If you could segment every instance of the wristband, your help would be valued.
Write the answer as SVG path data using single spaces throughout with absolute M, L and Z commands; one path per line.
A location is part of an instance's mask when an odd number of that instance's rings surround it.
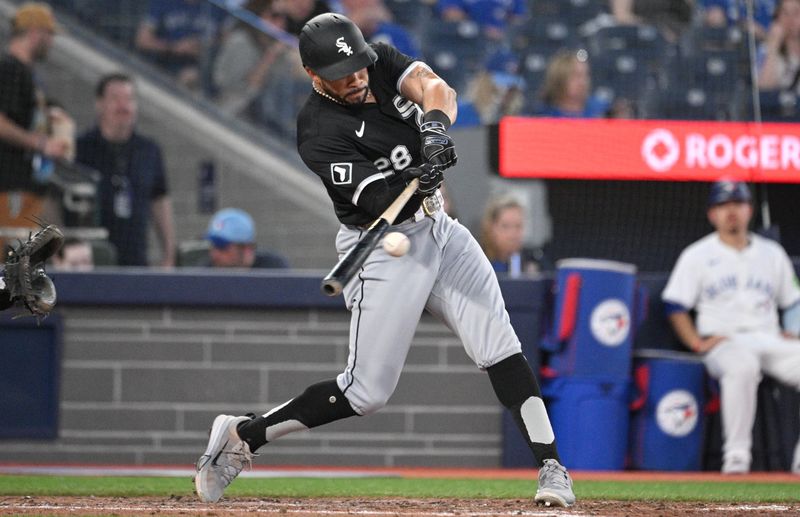
M 434 109 L 424 114 L 423 118 L 423 122 L 438 122 L 444 125 L 445 130 L 448 130 L 452 124 L 450 119 L 442 110 Z

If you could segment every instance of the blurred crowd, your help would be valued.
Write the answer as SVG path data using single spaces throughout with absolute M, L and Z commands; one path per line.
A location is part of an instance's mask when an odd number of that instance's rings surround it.
M 460 92 L 462 113 L 458 125 L 492 124 L 505 114 L 552 116 L 741 120 L 752 118 L 751 61 L 755 59 L 765 119 L 787 120 L 795 118 L 800 32 L 796 19 L 800 4 L 797 0 L 475 0 L 173 0 L 110 3 L 100 0 L 57 0 L 53 3 L 72 12 L 175 76 L 186 87 L 216 100 L 224 111 L 244 117 L 290 140 L 294 134 L 293 118 L 308 89 L 293 39 L 308 19 L 324 11 L 339 11 L 354 20 L 370 42 L 389 42 L 408 55 L 421 58 Z M 756 40 L 757 56 L 748 55 L 750 28 Z
M 176 240 L 168 180 L 159 143 L 138 132 L 136 79 L 119 71 L 100 79 L 94 93 L 96 116 L 94 127 L 78 131 L 67 107 L 47 95 L 35 81 L 35 65 L 45 59 L 59 25 L 50 4 L 99 30 L 152 63 L 189 92 L 212 98 L 223 112 L 245 118 L 284 138 L 293 139 L 295 114 L 308 93 L 307 79 L 295 47 L 297 34 L 309 18 L 331 10 L 346 14 L 360 27 L 369 42 L 388 42 L 407 54 L 427 62 L 460 93 L 457 127 L 493 124 L 506 115 L 581 117 L 746 120 L 752 117 L 751 70 L 756 71 L 764 120 L 796 120 L 796 97 L 800 89 L 800 0 L 391 0 L 161 0 L 155 1 L 55 0 L 48 3 L 24 3 L 13 16 L 0 67 L 0 227 L 28 226 L 33 216 L 74 226 L 99 226 L 107 230 L 111 251 L 94 249 L 94 254 L 120 265 L 147 265 L 155 255 L 147 249 L 149 229 L 155 229 L 161 253 L 158 265 L 179 265 L 181 250 Z M 249 241 L 214 238 L 211 228 L 199 246 L 188 254 L 190 264 L 283 267 L 289 265 L 280 257 L 266 258 L 254 249 L 255 228 L 249 215 L 236 213 L 232 221 L 250 221 Z M 66 195 L 56 198 L 45 193 L 59 169 L 93 178 L 87 196 L 95 198 L 92 208 Z M 518 257 L 488 243 L 487 252 L 500 270 L 525 271 L 546 267 L 546 261 L 530 250 L 517 250 Z M 483 238 L 495 235 L 487 221 L 522 208 L 488 203 Z M 757 55 L 747 53 L 752 36 Z

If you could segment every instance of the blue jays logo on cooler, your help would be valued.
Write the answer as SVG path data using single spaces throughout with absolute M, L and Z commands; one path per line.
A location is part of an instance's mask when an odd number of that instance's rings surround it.
M 684 437 L 693 431 L 698 424 L 699 410 L 697 401 L 691 392 L 684 390 L 672 390 L 662 397 L 659 401 L 656 408 L 656 418 L 657 424 L 662 431 L 666 434 L 673 437 Z
M 590 319 L 590 328 L 593 336 L 602 344 L 606 346 L 612 347 L 621 345 L 627 337 L 630 331 L 631 322 L 629 310 L 623 301 L 616 299 L 607 299 L 596 306 L 592 312 Z

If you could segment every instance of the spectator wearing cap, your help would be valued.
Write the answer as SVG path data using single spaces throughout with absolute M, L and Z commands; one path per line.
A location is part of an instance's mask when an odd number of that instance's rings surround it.
M 465 100 L 459 103 L 458 127 L 482 124 L 487 125 L 497 123 L 501 117 L 519 114 L 522 109 L 526 87 L 525 81 L 519 74 L 520 60 L 518 55 L 507 49 L 500 49 L 489 56 L 482 69 L 469 82 L 465 96 Z
M 46 217 L 49 221 L 55 218 L 54 214 L 42 212 L 45 208 L 46 172 L 52 168 L 52 160 L 70 159 L 74 142 L 71 138 L 63 136 L 51 136 L 48 122 L 70 124 L 71 120 L 64 110 L 58 109 L 48 110 L 44 94 L 34 80 L 34 65 L 45 60 L 52 46 L 58 26 L 50 7 L 43 3 L 23 3 L 15 12 L 11 21 L 11 35 L 4 53 L 0 57 L 0 227 L 29 227 L 33 217 Z
M 719 381 L 723 435 L 723 457 L 722 472 L 726 474 L 742 474 L 750 471 L 751 461 L 752 432 L 756 411 L 756 393 L 763 373 L 800 390 L 800 291 L 791 261 L 781 244 L 748 231 L 753 212 L 751 195 L 746 183 L 724 180 L 712 184 L 709 196 L 707 216 L 715 231 L 690 245 L 681 253 L 662 294 L 669 320 L 677 336 L 687 348 L 700 355 L 710 375 Z M 795 474 L 800 474 L 800 442 L 797 443 L 791 468 Z M 696 311 L 696 320 L 691 319 L 690 310 Z M 778 311 L 783 310 L 782 322 Z
M 585 50 L 563 50 L 556 53 L 549 61 L 540 93 L 541 105 L 535 110 L 534 115 L 549 117 L 592 118 L 610 117 L 615 118 L 626 118 L 632 116 L 629 103 L 622 99 L 618 99 L 612 104 L 596 95 L 592 95 L 591 84 L 590 65 L 588 59 L 588 54 Z
M 251 216 L 246 212 L 237 208 L 227 208 L 217 212 L 212 218 L 209 224 L 206 237 L 210 244 L 208 262 L 204 265 L 212 267 L 245 268 L 288 268 L 289 264 L 285 258 L 278 254 L 264 251 L 257 251 L 255 225 Z

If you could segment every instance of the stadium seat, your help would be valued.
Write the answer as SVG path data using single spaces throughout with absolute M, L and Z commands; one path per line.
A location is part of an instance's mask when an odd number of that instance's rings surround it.
M 525 79 L 527 87 L 526 101 L 529 104 L 537 100 L 536 96 L 544 80 L 548 63 L 550 59 L 560 48 L 554 47 L 538 46 L 540 47 L 531 48 L 521 54 L 521 58 L 520 75 Z
M 723 120 L 730 119 L 730 108 L 723 103 L 718 102 L 713 95 L 699 86 L 687 85 L 673 85 L 669 88 L 659 92 L 658 96 L 660 100 L 658 107 L 658 116 L 665 119 L 682 120 Z
M 476 73 L 484 61 L 486 50 L 485 40 L 480 35 L 479 27 L 473 22 L 442 22 L 437 20 L 428 23 L 423 36 L 423 53 L 425 60 L 434 70 L 439 75 L 458 91 L 464 89 L 469 78 Z
M 682 37 L 680 43 L 683 54 L 690 55 L 696 52 L 711 51 L 738 51 L 742 49 L 746 50 L 746 40 L 741 30 L 736 27 L 712 27 L 702 25 L 698 26 L 694 26 L 687 30 Z
M 800 104 L 798 104 L 798 97 L 796 93 L 789 91 L 762 91 L 759 95 L 759 102 L 762 121 L 783 122 L 796 122 L 800 121 Z M 752 112 L 749 117 L 752 118 Z
M 190 240 L 179 243 L 176 264 L 179 267 L 196 267 L 204 265 L 208 259 L 208 255 L 209 245 L 208 241 L 202 240 Z
M 737 57 L 735 51 L 704 51 L 692 55 L 673 58 L 667 69 L 667 75 L 662 94 L 669 97 L 672 92 L 680 92 L 679 95 L 685 95 L 693 100 L 685 108 L 690 109 L 693 103 L 699 107 L 704 106 L 703 116 L 714 113 L 716 119 L 736 119 L 738 114 L 733 105 L 736 100 L 742 96 L 744 85 L 737 68 Z M 699 102 L 702 95 L 704 102 Z
M 648 25 L 620 25 L 601 28 L 589 37 L 590 51 L 595 55 L 608 51 L 634 50 L 643 52 L 648 51 L 657 54 L 664 51 L 665 41 L 656 27 Z
M 385 4 L 391 12 L 395 22 L 415 32 L 425 20 L 430 17 L 430 6 L 421 0 L 386 0 Z
M 512 49 L 518 52 L 522 52 L 542 46 L 553 47 L 566 47 L 575 46 L 577 42 L 575 28 L 567 24 L 561 17 L 554 16 L 535 17 L 526 23 L 512 27 L 509 34 Z
M 736 55 L 734 51 L 706 51 L 672 60 L 671 64 L 672 82 L 702 86 L 707 90 L 732 92 L 739 78 Z
M 595 17 L 600 13 L 608 11 L 608 4 L 607 0 L 533 0 L 529 2 L 531 15 L 533 19 L 543 16 L 554 16 L 559 18 L 572 27 L 576 28 L 587 21 Z
M 116 246 L 107 240 L 93 240 L 95 239 L 89 241 L 91 243 L 94 265 L 98 267 L 107 266 L 114 266 L 118 265 L 118 255 Z
M 654 89 L 656 84 L 654 77 L 647 68 L 647 63 L 640 52 L 622 50 L 624 51 L 607 51 L 592 57 L 590 61 L 593 86 L 596 92 L 600 92 L 610 100 L 616 98 L 626 98 L 636 106 L 642 102 L 642 98 L 650 89 Z

